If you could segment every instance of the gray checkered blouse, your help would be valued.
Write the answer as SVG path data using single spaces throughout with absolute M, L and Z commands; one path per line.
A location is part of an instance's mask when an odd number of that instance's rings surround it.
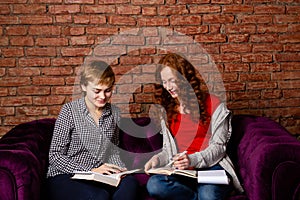
M 84 98 L 79 99 L 71 102 L 64 105 L 56 121 L 49 153 L 49 166 L 47 176 L 52 177 L 59 174 L 69 174 L 76 170 L 87 171 L 100 166 L 103 163 L 112 163 L 125 168 L 125 164 L 121 161 L 117 145 L 119 141 L 119 130 L 117 126 L 119 119 L 119 111 L 116 107 L 108 103 L 104 108 L 103 113 L 99 120 L 99 127 L 94 121 L 85 104 Z

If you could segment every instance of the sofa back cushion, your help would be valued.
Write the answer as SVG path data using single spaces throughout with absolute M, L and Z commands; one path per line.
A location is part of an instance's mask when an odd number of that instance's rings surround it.
M 150 118 L 146 117 L 142 117 L 140 118 L 122 118 L 119 126 L 120 128 L 120 142 L 121 156 L 123 160 L 126 164 L 128 169 L 142 168 L 147 161 L 162 148 L 162 136 L 159 132 L 159 128 L 153 123 Z

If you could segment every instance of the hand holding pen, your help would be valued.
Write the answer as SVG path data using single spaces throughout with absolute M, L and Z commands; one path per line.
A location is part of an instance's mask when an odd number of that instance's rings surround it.
M 174 168 L 181 169 L 185 169 L 189 167 L 190 163 L 189 157 L 187 155 L 187 151 L 184 151 L 184 152 L 177 154 L 173 157 L 173 159 L 169 164 L 168 162 L 167 166 L 172 166 L 172 164 Z

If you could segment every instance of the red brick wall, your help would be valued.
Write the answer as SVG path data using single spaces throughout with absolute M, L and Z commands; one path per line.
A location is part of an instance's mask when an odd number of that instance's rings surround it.
M 293 134 L 300 134 L 300 10 L 300 0 L 146 0 L 21 0 L 0 0 L 0 136 L 19 123 L 47 117 L 56 117 L 62 105 L 72 99 L 78 72 L 84 61 L 89 60 L 92 56 L 106 60 L 114 66 L 118 79 L 113 101 L 121 107 L 124 116 L 141 116 L 147 114 L 152 101 L 152 94 L 155 66 L 161 54 L 171 51 L 185 54 L 196 66 L 206 81 L 211 91 L 220 96 L 235 114 L 249 114 L 269 117 L 279 122 Z

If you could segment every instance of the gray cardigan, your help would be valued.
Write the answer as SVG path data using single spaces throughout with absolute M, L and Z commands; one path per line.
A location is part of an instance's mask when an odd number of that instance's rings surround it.
M 229 111 L 224 103 L 221 103 L 214 112 L 211 118 L 210 128 L 211 132 L 211 136 L 209 140 L 209 144 L 207 148 L 199 152 L 188 155 L 191 162 L 191 166 L 198 168 L 203 168 L 210 167 L 218 163 L 230 174 L 233 180 L 233 184 L 236 189 L 240 192 L 244 191 L 242 187 L 234 170 L 234 167 L 229 157 L 226 153 L 226 146 L 230 138 L 232 132 L 231 121 L 231 112 Z M 163 134 L 163 147 L 161 152 L 157 154 L 161 166 L 165 166 L 170 160 L 174 155 L 178 153 L 176 145 L 174 140 L 170 132 L 167 127 L 163 118 L 161 118 L 161 126 L 162 128 L 160 133 Z

